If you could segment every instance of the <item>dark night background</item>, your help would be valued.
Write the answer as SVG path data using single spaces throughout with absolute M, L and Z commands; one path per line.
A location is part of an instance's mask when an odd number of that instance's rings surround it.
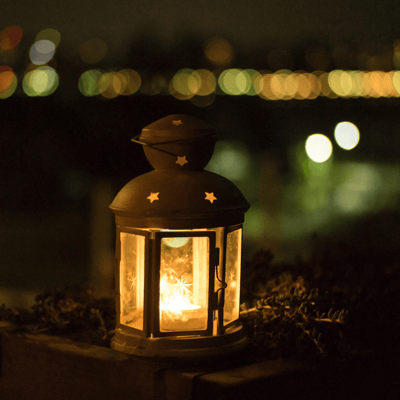
M 238 2 L 201 0 L 196 2 L 68 1 L 49 1 L 35 2 L 2 2 L 0 31 L 13 24 L 22 28 L 24 36 L 12 55 L 3 51 L 0 55 L 0 65 L 11 65 L 19 78 L 17 89 L 13 95 L 0 101 L 0 303 L 26 304 L 45 286 L 92 281 L 104 292 L 112 290 L 114 223 L 108 204 L 127 181 L 150 170 L 141 148 L 129 141 L 147 125 L 169 114 L 187 113 L 204 120 L 215 127 L 220 139 L 210 168 L 235 182 L 252 206 L 246 217 L 244 254 L 248 256 L 261 247 L 270 248 L 278 259 L 291 259 L 298 252 L 307 254 L 307 243 L 313 233 L 349 238 L 362 227 L 366 237 L 389 249 L 399 243 L 400 173 L 399 98 L 319 98 L 312 100 L 267 101 L 255 96 L 217 95 L 211 105 L 204 107 L 166 95 L 153 95 L 143 90 L 131 95 L 109 99 L 83 96 L 78 89 L 78 80 L 83 72 L 92 68 L 133 68 L 146 77 L 161 71 L 176 71 L 183 68 L 214 68 L 204 56 L 205 42 L 215 36 L 224 37 L 232 45 L 234 57 L 226 68 L 249 68 L 274 71 L 281 69 L 314 71 L 306 55 L 310 48 L 324 48 L 327 72 L 336 69 L 363 69 L 388 57 L 393 59 L 394 44 L 400 35 L 395 1 L 255 1 Z M 62 36 L 52 63 L 60 78 L 58 89 L 49 97 L 27 97 L 20 82 L 29 63 L 29 50 L 37 33 L 46 28 L 56 29 Z M 351 121 L 360 129 L 360 144 L 353 151 L 345 151 L 336 146 L 326 175 L 307 175 L 299 152 L 308 136 L 316 132 L 326 134 L 333 142 L 333 129 L 340 121 Z M 96 64 L 85 63 L 79 56 L 80 44 L 91 38 L 101 38 L 107 45 L 107 54 Z M 388 70 L 398 68 L 393 61 Z

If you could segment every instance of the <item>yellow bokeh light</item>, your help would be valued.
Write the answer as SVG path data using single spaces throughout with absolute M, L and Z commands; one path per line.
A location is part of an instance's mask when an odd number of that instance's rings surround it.
M 297 74 L 293 73 L 288 76 L 287 77 L 285 81 L 285 90 L 290 99 L 291 99 L 295 98 L 297 91 L 298 93 L 299 87 L 299 82 Z
M 270 88 L 273 95 L 275 99 L 281 99 L 284 97 L 285 93 L 285 80 L 286 74 L 274 73 L 269 83 L 270 83 Z
M 325 135 L 319 134 L 310 135 L 306 141 L 305 147 L 308 156 L 311 160 L 315 162 L 320 163 L 327 161 L 331 157 L 333 148 L 331 141 Z
M 229 65 L 233 58 L 233 49 L 229 42 L 225 39 L 221 37 L 214 37 L 209 40 L 206 44 L 204 48 L 204 52 L 207 59 L 217 66 L 222 67 Z
M 375 71 L 367 73 L 368 77 L 370 89 L 370 91 L 369 95 L 372 97 L 376 98 L 383 97 L 386 95 L 386 91 L 384 86 L 383 83 L 384 72 L 380 71 Z
M 343 149 L 350 150 L 357 146 L 360 138 L 360 134 L 357 126 L 350 122 L 345 121 L 339 123 L 336 127 L 334 133 L 335 139 L 338 145 Z
M 251 69 L 247 69 L 243 72 L 247 73 L 251 80 L 250 83 L 250 87 L 246 94 L 250 96 L 254 96 L 259 94 L 261 91 L 261 87 L 260 83 L 262 76 L 258 71 Z
M 111 99 L 117 97 L 121 91 L 122 85 L 120 80 L 116 72 L 111 71 L 102 75 L 98 83 L 99 92 L 101 96 L 107 99 Z
M 57 47 L 59 44 L 61 39 L 61 35 L 56 29 L 48 28 L 39 32 L 36 37 L 35 41 L 39 41 L 44 40 L 50 41 Z
M 172 85 L 175 91 L 180 94 L 186 96 L 191 96 L 195 95 L 200 88 L 202 83 L 200 75 L 195 71 L 191 69 L 188 68 L 177 71 L 172 80 Z
M 232 95 L 241 95 L 246 93 L 250 90 L 251 86 L 251 78 L 247 72 L 239 69 L 228 69 L 221 73 L 218 79 L 218 83 L 222 91 L 227 94 Z
M 199 69 L 195 71 L 194 72 L 192 72 L 196 74 L 195 79 L 201 78 L 200 79 L 200 86 L 197 91 L 195 95 L 202 96 L 207 96 L 215 92 L 216 88 L 217 82 L 215 75 L 210 71 L 205 69 Z
M 304 73 L 300 74 L 298 72 L 297 76 L 298 88 L 297 92 L 295 96 L 296 99 L 307 99 L 311 96 L 312 90 L 312 85 L 310 80 L 308 76 L 309 75 Z
M 59 78 L 57 72 L 53 68 L 46 66 L 32 70 L 25 74 L 22 84 L 23 89 L 26 94 L 31 97 L 40 96 L 47 96 L 53 93 L 57 89 L 59 82 Z
M 395 91 L 395 95 L 397 98 L 400 94 L 400 71 L 394 71 L 392 77 L 392 83 Z
M 36 65 L 43 65 L 49 62 L 53 58 L 55 51 L 56 47 L 54 43 L 48 40 L 39 40 L 32 45 L 29 53 L 30 57 L 32 63 Z
M 96 63 L 102 60 L 106 56 L 108 49 L 107 45 L 102 39 L 98 38 L 92 38 L 85 41 L 81 46 L 79 50 L 80 57 L 84 62 L 92 64 Z

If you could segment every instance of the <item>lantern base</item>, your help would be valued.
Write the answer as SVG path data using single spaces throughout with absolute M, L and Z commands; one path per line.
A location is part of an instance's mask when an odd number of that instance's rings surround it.
M 200 360 L 206 360 L 223 355 L 227 355 L 243 349 L 247 346 L 248 340 L 244 332 L 242 324 L 228 328 L 225 334 L 217 336 L 196 336 L 148 338 L 128 333 L 121 328 L 116 330 L 116 334 L 111 341 L 111 347 L 115 350 L 136 356 L 155 359 L 166 359 L 189 360 L 193 359 Z

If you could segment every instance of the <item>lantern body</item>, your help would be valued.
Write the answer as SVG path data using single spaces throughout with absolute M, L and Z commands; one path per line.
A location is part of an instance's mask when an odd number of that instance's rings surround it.
M 247 341 L 239 321 L 240 283 L 243 215 L 248 206 L 241 194 L 234 185 L 224 178 L 200 169 L 164 171 L 157 170 L 134 179 L 123 188 L 110 207 L 116 215 L 117 231 L 116 254 L 117 328 L 112 343 L 114 349 L 139 356 L 149 357 L 196 358 L 206 358 L 229 353 L 244 347 Z M 168 122 L 177 120 L 187 121 L 188 116 L 172 116 L 164 119 Z

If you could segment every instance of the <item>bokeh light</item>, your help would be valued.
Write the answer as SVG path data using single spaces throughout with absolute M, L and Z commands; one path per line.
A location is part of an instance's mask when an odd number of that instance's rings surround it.
M 47 96 L 53 93 L 57 89 L 59 82 L 59 78 L 57 72 L 52 68 L 48 66 L 45 66 L 32 70 L 25 74 L 22 84 L 23 89 L 26 94 L 31 97 L 40 96 Z
M 261 86 L 260 81 L 261 83 L 262 76 L 259 72 L 253 69 L 247 69 L 243 71 L 250 77 L 250 87 L 248 91 L 246 93 L 247 95 L 252 96 L 258 95 L 261 91 Z
M 204 48 L 204 52 L 207 59 L 217 66 L 222 67 L 229 65 L 233 58 L 233 49 L 229 42 L 225 39 L 221 37 L 214 37 L 209 40 L 206 44 Z
M 325 135 L 319 134 L 313 134 L 307 138 L 305 146 L 306 152 L 308 156 L 311 160 L 315 162 L 320 163 L 327 161 L 330 157 L 332 153 L 332 144 L 330 140 Z
M 360 138 L 360 134 L 357 126 L 350 122 L 344 121 L 346 122 L 341 122 L 337 124 L 334 133 L 335 139 L 338 145 L 343 149 L 350 150 L 357 146 Z
M 108 49 L 107 45 L 102 39 L 98 38 L 90 38 L 83 43 L 79 49 L 79 53 L 82 60 L 86 63 L 93 64 L 98 62 L 102 60 L 106 56 Z
M 6 28 L 0 33 L 0 49 L 4 51 L 11 50 L 15 48 L 20 42 L 22 38 L 23 34 L 23 29 L 18 26 L 10 26 Z
M 17 79 L 15 74 L 11 67 L 7 66 L 0 66 L 0 99 L 5 99 L 11 96 L 15 91 L 17 87 Z
M 206 169 L 219 174 L 235 182 L 242 181 L 249 177 L 251 162 L 251 158 L 243 143 L 219 141 L 216 146 L 213 158 L 210 161 Z
M 122 85 L 120 79 L 115 71 L 110 71 L 102 74 L 98 83 L 99 91 L 102 97 L 108 99 L 116 98 L 121 91 Z
M 139 89 L 141 85 L 141 77 L 135 70 L 129 69 L 123 69 L 119 71 L 111 71 L 106 72 L 99 69 L 92 69 L 84 72 L 80 77 L 78 83 L 79 92 L 85 96 L 90 97 L 100 95 L 104 98 L 111 99 L 121 95 L 127 96 L 136 93 Z
M 39 41 L 46 40 L 51 42 L 54 43 L 54 44 L 56 48 L 59 44 L 61 39 L 61 35 L 56 29 L 48 28 L 41 31 L 37 34 L 36 39 L 35 41 Z
M 56 47 L 54 43 L 48 40 L 39 40 L 32 45 L 29 53 L 30 57 L 32 63 L 36 65 L 43 65 L 49 62 L 54 56 Z
M 197 95 L 191 98 L 190 97 L 190 102 L 195 105 L 199 107 L 207 107 L 209 106 L 215 101 L 216 95 L 215 93 L 211 93 L 210 95 L 204 96 L 197 96 Z
M 103 74 L 101 70 L 96 69 L 92 69 L 84 72 L 80 77 L 78 82 L 78 86 L 79 90 L 83 95 L 88 97 L 95 96 L 99 94 L 99 81 Z
M 123 69 L 118 72 L 117 75 L 121 82 L 121 88 L 119 94 L 127 96 L 136 93 L 139 89 L 141 85 L 141 78 L 138 72 L 134 70 L 130 69 Z
M 204 69 L 199 69 L 195 71 L 193 71 L 194 79 L 197 81 L 200 77 L 200 85 L 196 92 L 196 95 L 201 96 L 208 96 L 212 93 L 214 93 L 216 89 L 217 81 L 215 76 L 211 71 Z
M 200 88 L 202 81 L 200 75 L 195 71 L 188 68 L 177 71 L 172 80 L 172 84 L 174 91 L 184 96 L 189 96 L 191 97 L 195 95 Z
M 239 69 L 228 69 L 221 73 L 218 79 L 218 83 L 221 90 L 225 93 L 231 95 L 239 95 L 246 94 L 250 90 L 252 81 L 250 75 L 245 70 L 243 71 Z

